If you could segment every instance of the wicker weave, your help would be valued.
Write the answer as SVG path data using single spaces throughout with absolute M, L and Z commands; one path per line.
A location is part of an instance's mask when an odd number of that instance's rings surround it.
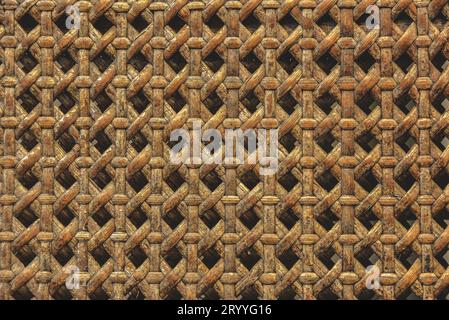
M 0 211 L 0 299 L 360 299 L 446 299 L 449 292 L 449 189 L 449 89 L 448 0 L 263 0 L 150 1 L 0 0 L 0 81 Z M 279 167 L 276 175 L 259 175 L 260 165 L 175 165 L 170 162 L 170 133 L 177 128 L 189 128 L 193 120 L 201 120 L 203 128 L 279 128 Z M 80 13 L 80 29 L 66 29 L 66 7 L 77 3 Z M 381 28 L 367 29 L 365 9 L 370 5 L 378 5 Z M 366 268 L 373 264 L 380 269 L 380 288 L 368 289 Z M 64 283 L 75 265 L 82 285 L 70 291 Z

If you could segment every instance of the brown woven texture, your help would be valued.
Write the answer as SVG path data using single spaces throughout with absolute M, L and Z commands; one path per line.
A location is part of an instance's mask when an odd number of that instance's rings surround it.
M 446 299 L 449 292 L 448 246 L 449 78 L 449 5 L 447 0 L 331 0 L 149 1 L 0 0 L 0 171 L 0 299 Z M 279 168 L 275 175 L 260 175 L 260 164 L 224 165 L 219 164 L 175 165 L 170 162 L 170 133 L 177 128 L 189 128 L 192 120 L 201 120 L 202 128 L 270 128 L 279 129 Z M 80 29 L 66 29 L 67 6 L 79 4 Z M 380 28 L 366 29 L 367 5 L 379 6 Z M 368 289 L 366 268 L 374 264 L 380 271 L 380 287 Z M 65 283 L 72 267 L 78 268 L 82 286 L 70 291 Z

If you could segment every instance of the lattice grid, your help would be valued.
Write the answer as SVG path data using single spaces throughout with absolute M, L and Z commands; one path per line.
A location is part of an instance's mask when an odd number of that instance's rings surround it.
M 449 5 L 447 0 L 238 0 L 153 0 L 123 1 L 105 0 L 0 0 L 0 171 L 0 299 L 447 299 L 449 295 L 449 44 Z M 176 165 L 170 162 L 170 133 L 176 128 L 191 128 L 193 120 L 200 121 L 203 129 L 250 128 L 274 128 L 279 130 L 279 167 L 275 176 L 260 175 L 261 164 L 227 165 L 222 164 Z M 379 7 L 380 28 L 368 29 L 366 9 L 370 4 Z M 380 269 L 380 288 L 368 289 L 366 268 L 374 265 Z M 67 29 L 67 6 L 79 7 L 80 27 Z M 82 284 L 76 290 L 67 289 L 66 281 L 74 267 Z

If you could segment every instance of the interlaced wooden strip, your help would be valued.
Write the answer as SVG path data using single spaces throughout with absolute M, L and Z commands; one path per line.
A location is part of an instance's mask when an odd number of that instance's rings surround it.
M 0 0 L 0 299 L 447 299 L 449 295 L 449 4 L 447 0 L 119 0 Z M 176 129 L 186 129 L 192 139 L 201 135 L 198 130 L 218 129 L 224 139 L 227 129 L 278 130 L 276 174 L 263 175 L 266 162 L 204 161 L 195 158 L 186 163 L 172 162 L 170 134 Z M 370 26 L 370 12 L 378 13 L 378 26 Z M 244 155 L 251 155 L 245 141 Z

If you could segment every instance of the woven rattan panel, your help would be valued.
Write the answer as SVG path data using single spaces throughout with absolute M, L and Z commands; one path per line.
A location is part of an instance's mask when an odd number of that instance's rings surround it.
M 449 5 L 447 0 L 278 0 L 133 1 L 95 0 L 0 0 L 0 143 L 0 299 L 447 299 L 449 291 L 449 189 L 449 62 Z M 260 175 L 263 164 L 172 163 L 170 156 L 172 130 L 183 128 L 190 132 L 195 121 L 205 129 L 278 129 L 278 167 L 275 174 Z M 370 9 L 379 16 L 379 25 L 369 29 Z M 75 29 L 70 24 L 72 4 L 76 6 Z M 80 283 L 73 288 L 67 285 L 71 276 Z

